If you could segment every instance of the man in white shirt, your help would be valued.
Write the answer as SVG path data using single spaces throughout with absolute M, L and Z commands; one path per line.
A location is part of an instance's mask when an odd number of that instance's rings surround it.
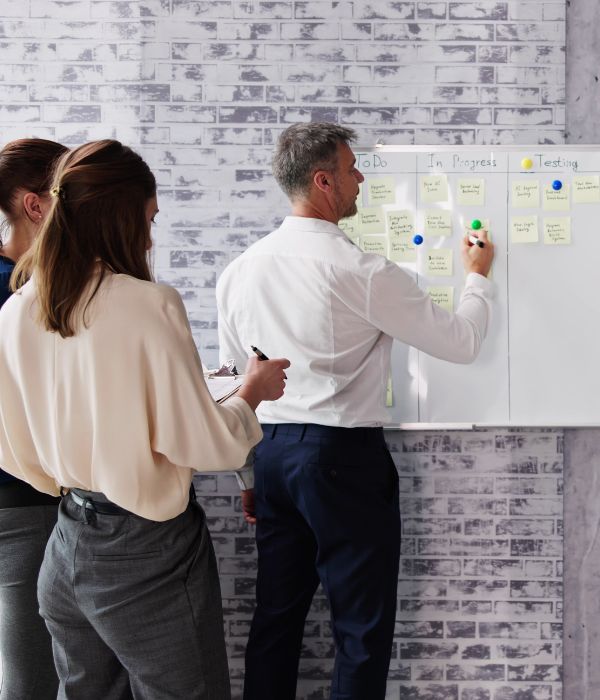
M 400 542 L 397 472 L 383 438 L 382 425 L 386 422 L 385 395 L 393 338 L 447 361 L 470 363 L 476 358 L 487 329 L 492 284 L 487 280 L 494 249 L 482 231 L 483 248 L 462 241 L 462 259 L 468 275 L 456 314 L 449 313 L 434 304 L 407 273 L 381 256 L 361 252 L 337 225 L 340 219 L 354 215 L 359 186 L 363 179 L 348 143 L 355 139 L 354 131 L 334 124 L 295 124 L 281 134 L 273 162 L 274 176 L 292 203 L 292 212 L 278 229 L 253 245 L 224 270 L 217 287 L 221 354 L 243 366 L 252 343 L 268 354 L 289 357 L 291 364 L 284 398 L 257 411 L 265 436 L 256 451 L 255 476 L 246 471 L 242 495 L 246 520 L 255 522 L 258 553 L 257 604 L 247 648 L 244 700 L 294 700 L 305 616 L 320 582 L 330 603 L 336 654 L 331 700 L 384 700 L 393 637 Z

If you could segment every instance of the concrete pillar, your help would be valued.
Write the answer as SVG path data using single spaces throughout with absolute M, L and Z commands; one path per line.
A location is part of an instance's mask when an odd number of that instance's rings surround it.
M 565 476 L 564 513 L 565 520 L 564 561 L 565 606 L 564 611 L 564 699 L 569 700 L 598 700 L 600 694 L 600 429 L 566 430 L 564 464 Z M 600 4 L 595 0 L 571 0 L 567 5 L 566 118 L 566 141 L 573 144 L 600 143 Z
M 596 429 L 565 430 L 565 449 L 564 460 L 565 482 L 564 507 L 565 525 L 564 548 L 565 553 L 564 572 L 564 696 L 565 700 L 598 700 L 600 696 L 600 430 Z
M 600 143 L 600 4 L 595 0 L 571 0 L 567 5 L 566 70 L 566 142 L 575 144 Z

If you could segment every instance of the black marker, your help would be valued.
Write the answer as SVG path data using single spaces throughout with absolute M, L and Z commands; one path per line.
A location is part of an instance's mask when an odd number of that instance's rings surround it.
M 256 355 L 260 361 L 268 360 L 269 358 L 260 350 L 255 346 L 252 345 L 250 346 L 252 350 Z M 287 379 L 287 376 L 284 372 L 284 379 Z
M 253 352 L 257 355 L 258 359 L 262 361 L 270 359 L 265 355 L 265 354 L 256 347 L 252 345 L 250 346 Z
M 477 245 L 478 247 L 483 248 L 485 243 L 475 236 L 471 235 L 469 235 L 468 239 L 473 245 Z

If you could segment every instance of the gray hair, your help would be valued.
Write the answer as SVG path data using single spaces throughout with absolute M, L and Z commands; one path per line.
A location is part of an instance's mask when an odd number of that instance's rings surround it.
M 314 122 L 295 124 L 287 128 L 280 136 L 273 160 L 273 173 L 277 182 L 290 199 L 306 196 L 308 194 L 313 173 L 317 170 L 334 170 L 337 166 L 337 144 L 350 142 L 356 140 L 356 131 L 333 123 L 322 123 Z

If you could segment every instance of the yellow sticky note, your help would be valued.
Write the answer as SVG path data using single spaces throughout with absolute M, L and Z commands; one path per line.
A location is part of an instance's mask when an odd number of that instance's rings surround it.
M 511 200 L 513 208 L 539 208 L 539 182 L 536 180 L 522 180 L 520 181 L 513 181 L 512 186 L 512 196 Z
M 385 233 L 385 222 L 383 210 L 379 207 L 374 207 L 372 208 L 364 208 L 358 210 L 359 231 L 362 235 L 369 234 L 381 234 Z
M 453 273 L 453 253 L 452 249 L 432 249 L 427 252 L 427 261 L 426 259 L 427 272 L 429 275 L 440 276 L 451 276 Z
M 361 246 L 364 251 L 370 253 L 375 253 L 380 255 L 387 256 L 388 241 L 386 236 L 382 235 L 370 235 L 361 237 Z
M 596 175 L 597 176 L 584 176 L 574 177 L 572 182 L 573 194 L 573 203 L 600 203 L 600 177 Z
M 388 378 L 386 389 L 386 407 L 393 407 L 393 387 L 391 374 Z
M 543 188 L 543 210 L 560 211 L 569 211 L 569 186 L 565 185 L 559 190 L 554 190 L 551 185 L 548 185 Z
M 485 183 L 483 179 L 474 179 L 459 179 L 457 186 L 457 202 L 459 205 L 470 206 L 483 206 L 485 203 Z
M 544 219 L 544 243 L 548 245 L 567 245 L 571 244 L 571 222 L 569 217 L 553 217 Z
M 347 236 L 353 240 L 357 237 L 359 224 L 357 215 L 351 217 L 342 219 L 338 223 L 338 227 L 345 232 Z
M 414 223 L 413 212 L 406 210 L 399 210 L 397 211 L 387 211 L 386 214 L 388 234 L 391 240 L 400 236 L 414 235 Z
M 389 259 L 394 262 L 412 263 L 417 261 L 417 249 L 415 244 L 414 244 L 412 235 L 402 235 L 394 238 L 390 238 L 389 244 L 390 248 Z
M 395 193 L 395 177 L 387 176 L 385 177 L 372 178 L 368 180 L 368 192 L 369 204 L 373 205 L 392 204 L 396 202 Z
M 536 242 L 539 240 L 538 223 L 538 217 L 535 215 L 531 216 L 516 216 L 511 218 L 511 241 L 514 243 L 525 243 Z
M 426 211 L 424 215 L 424 223 L 423 234 L 425 237 L 434 236 L 448 237 L 452 235 L 452 216 L 450 211 L 449 211 L 439 209 Z
M 434 302 L 449 312 L 453 312 L 454 308 L 453 301 L 454 303 L 454 288 L 450 286 L 431 286 L 426 289 L 428 294 Z
M 442 174 L 422 176 L 420 180 L 421 188 L 421 200 L 426 203 L 437 202 L 444 202 L 448 200 L 448 187 L 446 175 Z

